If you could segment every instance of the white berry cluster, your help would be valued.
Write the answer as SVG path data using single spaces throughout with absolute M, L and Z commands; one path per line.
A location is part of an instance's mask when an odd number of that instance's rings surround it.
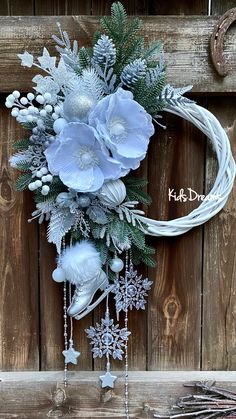
M 19 97 L 21 96 L 19 91 L 15 90 L 6 98 L 6 102 L 5 104 L 7 108 L 12 108 L 11 115 L 16 118 L 17 121 L 21 123 L 33 123 L 42 130 L 46 130 L 45 129 L 50 121 L 55 121 L 60 117 L 61 109 L 59 105 L 51 105 L 52 97 L 51 93 L 47 92 L 43 94 L 34 94 L 30 92 L 25 96 Z
M 48 194 L 50 190 L 50 186 L 46 184 L 43 185 L 43 183 L 51 183 L 53 180 L 53 176 L 50 174 L 48 174 L 48 170 L 46 167 L 42 167 L 41 169 L 36 172 L 36 176 L 38 179 L 28 185 L 29 190 L 34 191 L 37 189 L 41 188 L 41 191 L 42 195 L 46 195 Z

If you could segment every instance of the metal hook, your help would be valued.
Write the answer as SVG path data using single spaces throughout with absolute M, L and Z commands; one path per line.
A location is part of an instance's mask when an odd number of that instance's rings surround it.
M 223 49 L 224 37 L 228 29 L 236 19 L 236 8 L 233 8 L 224 13 L 215 26 L 210 40 L 210 51 L 212 62 L 216 71 L 220 76 L 224 77 L 228 74 L 229 70 L 226 65 L 225 59 L 223 55 Z

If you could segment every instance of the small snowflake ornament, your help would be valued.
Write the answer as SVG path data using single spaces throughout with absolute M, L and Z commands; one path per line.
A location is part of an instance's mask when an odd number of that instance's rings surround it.
M 96 323 L 96 327 L 91 327 L 85 330 L 88 337 L 91 341 L 93 356 L 95 358 L 97 357 L 102 358 L 103 355 L 107 356 L 111 356 L 115 359 L 122 360 L 124 352 L 124 348 L 127 346 L 128 336 L 132 333 L 125 328 L 120 329 L 118 324 L 114 325 L 114 320 L 110 319 L 109 312 L 106 312 L 105 319 L 101 319 L 101 324 Z
M 137 310 L 141 309 L 145 310 L 146 299 L 144 298 L 148 296 L 147 290 L 149 291 L 153 282 L 148 280 L 148 278 L 143 279 L 142 275 L 138 275 L 136 270 L 134 270 L 132 264 L 129 270 L 124 277 L 121 276 L 117 282 L 113 292 L 115 292 L 116 310 L 118 314 L 121 310 L 126 311 L 129 309 L 136 308 Z

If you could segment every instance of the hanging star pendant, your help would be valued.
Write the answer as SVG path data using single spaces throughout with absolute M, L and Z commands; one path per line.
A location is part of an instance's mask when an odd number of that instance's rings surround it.
M 77 359 L 80 355 L 80 352 L 76 351 L 73 347 L 69 347 L 69 349 L 68 350 L 64 350 L 62 353 L 65 358 L 65 363 L 68 364 L 68 363 L 77 364 Z
M 100 384 L 102 384 L 102 388 L 108 387 L 113 388 L 114 388 L 114 382 L 116 381 L 117 377 L 118 376 L 113 375 L 109 372 L 106 372 L 106 374 L 99 377 L 102 383 Z

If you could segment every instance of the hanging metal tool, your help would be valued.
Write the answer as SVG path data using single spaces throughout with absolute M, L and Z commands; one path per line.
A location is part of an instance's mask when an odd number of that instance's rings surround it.
M 220 76 L 224 77 L 228 74 L 229 70 L 227 67 L 225 59 L 223 55 L 224 37 L 228 29 L 236 19 L 236 7 L 229 10 L 221 16 L 214 29 L 211 37 L 210 44 L 210 50 L 212 62 L 216 71 Z

